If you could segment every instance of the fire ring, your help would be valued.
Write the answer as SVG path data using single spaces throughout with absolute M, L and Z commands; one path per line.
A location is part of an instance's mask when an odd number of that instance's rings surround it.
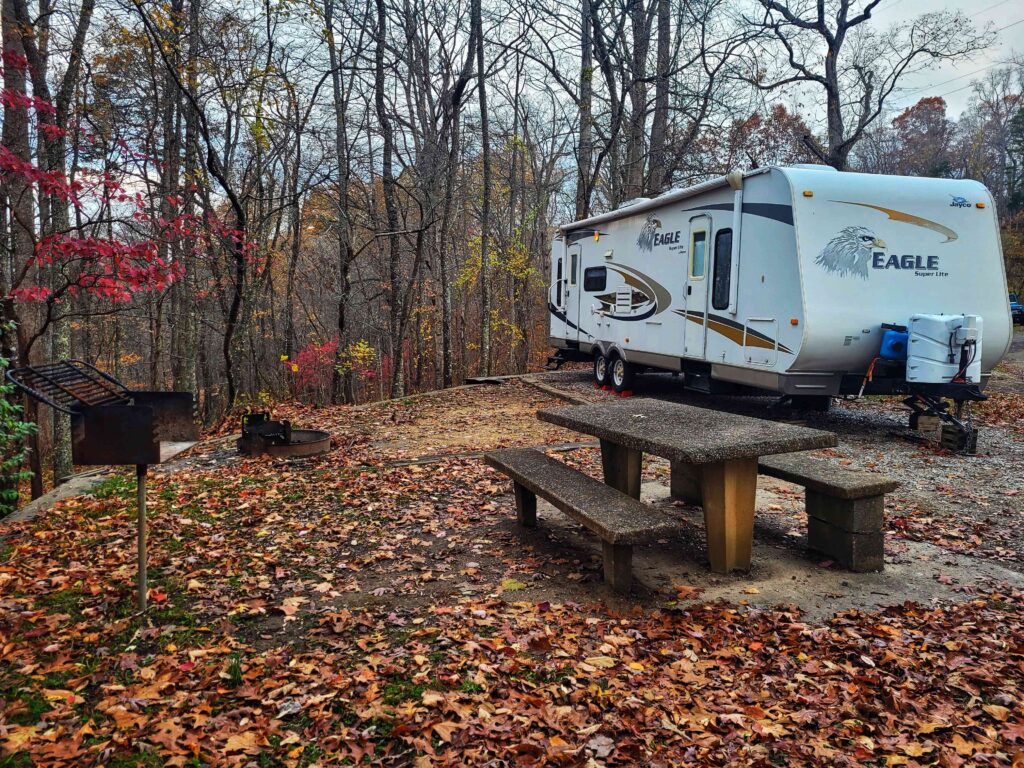
M 289 420 L 278 421 L 270 419 L 269 412 L 243 414 L 242 421 L 242 435 L 237 442 L 238 451 L 244 456 L 257 456 L 266 454 L 276 458 L 295 458 L 308 457 L 322 454 L 330 451 L 330 435 L 327 431 L 307 429 L 293 429 Z

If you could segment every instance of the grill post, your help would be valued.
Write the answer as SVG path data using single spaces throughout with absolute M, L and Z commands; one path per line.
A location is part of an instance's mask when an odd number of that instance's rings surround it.
M 138 463 L 136 467 L 137 485 L 137 594 L 138 610 L 141 615 L 147 608 L 147 597 L 148 593 L 147 578 L 147 530 L 146 509 L 147 477 L 148 465 Z

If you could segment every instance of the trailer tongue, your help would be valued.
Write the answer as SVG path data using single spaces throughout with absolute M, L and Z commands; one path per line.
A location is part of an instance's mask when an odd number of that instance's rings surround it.
M 972 454 L 976 452 L 978 430 L 972 426 L 969 403 L 988 399 L 980 390 L 981 377 L 982 318 L 976 315 L 919 315 L 911 316 L 909 326 L 884 323 L 880 350 L 868 369 L 858 394 L 862 395 L 868 383 L 875 379 L 876 373 L 880 378 L 905 379 L 908 396 L 903 402 L 911 409 L 909 428 L 916 430 L 929 423 L 941 423 L 940 441 L 943 447 L 958 453 Z M 951 413 L 947 399 L 956 405 Z

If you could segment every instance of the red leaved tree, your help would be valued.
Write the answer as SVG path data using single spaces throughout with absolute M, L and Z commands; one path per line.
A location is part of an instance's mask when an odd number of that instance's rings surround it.
M 163 290 L 184 273 L 185 264 L 160 258 L 160 239 L 193 236 L 200 223 L 183 216 L 155 218 L 148 211 L 157 210 L 143 194 L 129 190 L 107 172 L 78 167 L 70 180 L 62 162 L 53 163 L 50 149 L 67 145 L 67 130 L 54 122 L 55 108 L 45 98 L 27 93 L 30 81 L 35 86 L 30 48 L 19 50 L 5 20 L 2 68 L 4 87 L 0 94 L 3 116 L 3 140 L 0 144 L 0 209 L 7 248 L 0 274 L 0 327 L 4 328 L 0 354 L 23 366 L 32 363 L 39 343 L 56 324 L 100 312 L 110 313 L 128 305 L 137 294 Z M 32 458 L 33 497 L 42 491 L 39 452 L 34 450 Z M 34 402 L 26 403 L 26 416 L 38 421 Z

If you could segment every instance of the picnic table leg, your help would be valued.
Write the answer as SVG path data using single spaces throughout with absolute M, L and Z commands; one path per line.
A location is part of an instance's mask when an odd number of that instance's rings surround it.
M 734 570 L 748 570 L 750 566 L 757 478 L 757 459 L 756 457 L 723 461 L 702 466 L 702 492 L 708 552 L 711 570 L 718 573 L 728 573 Z
M 606 440 L 600 440 L 604 478 L 606 484 L 636 499 L 640 499 L 642 452 L 628 448 Z
M 701 467 L 677 461 L 671 461 L 670 490 L 672 498 L 698 505 L 702 505 L 701 488 Z
M 524 527 L 532 528 L 537 526 L 537 502 L 536 495 L 532 492 L 518 483 L 514 482 L 514 491 L 518 523 Z
M 628 594 L 630 590 L 632 567 L 632 544 L 613 544 L 603 540 L 603 553 L 604 575 L 605 581 L 614 592 L 621 594 Z

